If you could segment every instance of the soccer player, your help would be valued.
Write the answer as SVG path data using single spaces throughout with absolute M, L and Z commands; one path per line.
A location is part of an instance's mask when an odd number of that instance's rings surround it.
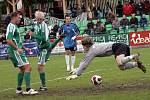
M 139 54 L 136 54 L 130 55 L 130 49 L 128 45 L 121 43 L 108 43 L 94 44 L 91 37 L 87 36 L 83 38 L 82 43 L 84 49 L 87 53 L 83 60 L 81 61 L 79 66 L 78 68 L 73 70 L 71 73 L 71 74 L 74 74 L 66 78 L 68 80 L 74 79 L 81 75 L 83 71 L 87 68 L 89 64 L 94 58 L 95 57 L 103 57 L 113 55 L 115 55 L 115 59 L 120 70 L 125 70 L 137 67 L 143 71 L 145 73 L 146 73 L 146 69 L 142 63 L 143 62 L 139 61 Z M 131 61 L 132 60 L 134 61 Z
M 44 70 L 45 64 L 51 53 L 51 50 L 55 47 L 58 42 L 59 42 L 60 38 L 56 39 L 54 43 L 50 43 L 49 34 L 48 28 L 46 23 L 44 21 L 44 13 L 40 11 L 36 11 L 35 15 L 36 21 L 37 22 L 34 28 L 34 32 L 31 32 L 30 30 L 29 34 L 31 37 L 37 41 L 39 50 L 40 50 L 38 65 L 38 70 L 41 82 L 41 87 L 40 85 L 39 91 L 46 91 L 47 89 L 46 85 L 45 72 Z
M 38 92 L 33 89 L 31 89 L 30 84 L 30 73 L 31 69 L 28 61 L 25 55 L 25 53 L 23 49 L 24 48 L 22 42 L 20 38 L 19 30 L 17 26 L 20 22 L 20 14 L 17 12 L 13 12 L 11 15 L 11 21 L 8 25 L 7 28 L 6 37 L 7 41 L 6 39 L 8 46 L 9 44 L 8 49 L 8 51 L 11 62 L 12 60 L 13 65 L 19 69 L 18 78 L 18 83 L 16 91 L 16 94 L 37 94 Z M 23 79 L 25 79 L 26 87 L 26 91 L 23 91 L 21 86 L 22 86 Z M 27 50 L 27 47 L 26 49 Z
M 79 33 L 79 30 L 76 24 L 69 22 L 71 21 L 71 17 L 67 15 L 65 17 L 65 23 L 66 24 L 62 25 L 61 30 L 60 28 L 61 33 L 65 34 L 66 36 L 64 39 L 64 45 L 66 53 L 65 52 L 65 57 L 67 69 L 67 71 L 70 71 L 74 69 L 75 59 L 75 51 L 77 50 L 77 46 L 76 37 Z M 70 62 L 70 54 L 71 56 L 71 65 Z

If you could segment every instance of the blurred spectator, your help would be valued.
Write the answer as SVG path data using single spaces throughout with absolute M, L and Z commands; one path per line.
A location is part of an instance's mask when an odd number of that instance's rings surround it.
M 123 29 L 124 30 L 124 34 L 128 29 L 129 23 L 129 21 L 126 16 L 127 15 L 123 15 L 123 17 L 120 22 L 120 29 Z
M 118 17 L 115 17 L 115 21 L 114 19 L 112 24 L 113 30 L 117 30 L 117 33 L 119 33 L 120 21 L 119 23 Z
M 130 3 L 132 7 L 133 8 L 132 13 L 136 13 L 136 2 L 135 4 L 134 0 L 130 0 Z
M 122 17 L 123 15 L 123 4 L 122 6 L 121 1 L 118 1 L 118 5 L 116 7 L 116 13 L 118 17 Z
M 87 29 L 84 30 L 84 34 L 93 35 L 95 35 L 95 31 L 94 28 L 95 26 L 93 22 L 92 21 L 91 19 L 90 21 L 87 25 Z
M 132 14 L 133 10 L 133 8 L 131 4 L 127 1 L 125 1 L 125 4 L 123 6 L 123 14 L 127 16 L 130 16 Z
M 109 11 L 112 11 L 112 8 L 110 4 L 108 3 L 110 2 L 107 2 L 105 8 L 104 7 L 105 11 L 105 17 L 107 15 Z
M 130 25 L 132 29 L 133 27 L 136 32 L 137 30 L 138 24 L 138 20 L 135 15 L 136 14 L 132 14 L 132 16 L 130 20 Z
M 6 44 L 6 37 L 5 33 L 2 33 L 0 36 L 0 43 L 2 44 Z
M 100 20 L 97 20 L 95 31 L 95 34 L 104 34 L 106 32 L 106 28 L 105 27 Z
M 112 22 L 115 18 L 116 15 L 110 10 L 109 11 L 105 18 L 106 18 L 106 20 L 105 25 L 110 24 L 112 24 Z
M 88 10 L 88 19 L 91 20 L 93 19 L 93 16 L 91 11 L 89 7 Z
M 146 28 L 144 27 L 148 26 L 148 22 L 145 16 L 145 15 L 144 13 L 141 17 L 140 22 L 139 23 L 141 28 L 142 26 L 143 30 L 146 30 Z
M 136 5 L 136 14 L 138 15 L 142 15 L 144 10 L 144 4 L 143 3 L 139 1 Z
M 6 29 L 11 20 L 10 14 L 8 14 L 4 20 L 4 28 Z
M 71 14 L 72 18 L 78 17 L 77 16 L 77 5 L 73 5 L 75 6 L 71 7 Z
M 96 19 L 99 19 L 100 20 L 103 16 L 102 12 L 99 6 L 97 9 L 97 15 Z
M 24 27 L 24 21 L 23 12 L 19 11 L 18 12 L 20 15 L 20 22 L 18 26 L 19 27 Z
M 145 14 L 150 14 L 150 2 L 147 0 L 145 0 L 144 3 L 144 10 Z
M 50 35 L 55 38 L 59 35 L 58 32 L 60 28 L 58 24 L 57 23 L 56 21 L 52 29 L 52 33 L 51 31 Z
M 93 17 L 95 20 L 98 15 L 96 7 L 93 7 L 93 11 L 92 9 L 93 15 Z

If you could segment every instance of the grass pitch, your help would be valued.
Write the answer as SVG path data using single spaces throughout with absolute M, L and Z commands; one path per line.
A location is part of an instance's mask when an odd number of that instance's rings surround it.
M 131 50 L 133 54 L 134 53 L 139 52 L 141 53 L 141 59 L 145 65 L 147 69 L 147 73 L 144 74 L 142 71 L 137 68 L 136 68 L 129 70 L 123 71 L 119 70 L 119 69 L 116 64 L 113 56 L 109 57 L 101 58 L 95 58 L 86 70 L 85 70 L 83 75 L 74 80 L 69 81 L 65 80 L 65 77 L 69 75 L 66 71 L 64 55 L 52 55 L 50 59 L 51 60 L 47 62 L 45 69 L 46 71 L 46 75 L 48 91 L 44 92 L 41 92 L 37 95 L 31 96 L 27 96 L 17 95 L 16 96 L 15 91 L 17 80 L 16 75 L 17 77 L 17 69 L 13 67 L 12 63 L 8 60 L 1 60 L 0 63 L 0 100 L 78 100 L 131 100 L 149 100 L 150 98 L 150 76 L 149 72 L 150 68 L 150 48 L 145 48 L 141 49 L 135 49 Z M 29 58 L 30 63 L 32 68 L 31 78 L 32 88 L 37 89 L 39 88 L 40 84 L 37 68 L 37 58 L 35 57 L 33 58 Z M 96 87 L 92 85 L 90 80 L 93 75 L 95 75 L 96 74 L 101 75 L 103 79 L 102 85 L 98 87 Z M 81 54 L 77 54 L 76 61 L 76 65 L 77 67 L 79 63 L 83 56 L 82 52 Z M 25 87 L 23 84 L 23 88 L 25 89 Z

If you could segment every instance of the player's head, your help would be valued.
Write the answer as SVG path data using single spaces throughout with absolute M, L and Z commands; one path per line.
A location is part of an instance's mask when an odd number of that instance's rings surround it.
M 10 16 L 11 18 L 11 22 L 13 22 L 15 24 L 19 24 L 21 19 L 20 16 L 21 15 L 17 12 L 13 12 L 13 14 L 12 12 Z
M 71 16 L 70 15 L 66 15 L 65 18 L 65 22 L 66 24 L 70 23 L 71 19 Z
M 42 23 L 44 20 L 44 13 L 40 11 L 36 11 L 35 14 L 35 16 L 37 23 Z
M 84 36 L 83 37 L 83 38 L 81 42 L 82 42 L 83 48 L 85 51 L 88 51 L 89 49 L 93 44 L 93 40 L 90 36 L 86 35 Z

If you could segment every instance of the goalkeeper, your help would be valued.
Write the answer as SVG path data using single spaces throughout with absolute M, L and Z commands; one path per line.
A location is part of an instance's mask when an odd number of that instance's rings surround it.
M 139 61 L 139 54 L 130 55 L 130 49 L 128 45 L 121 43 L 108 43 L 94 44 L 91 37 L 87 36 L 83 38 L 82 41 L 83 48 L 87 53 L 83 60 L 80 63 L 79 67 L 76 69 L 75 69 L 70 73 L 74 75 L 72 75 L 66 78 L 68 80 L 74 79 L 81 75 L 83 71 L 87 68 L 90 62 L 96 57 L 104 57 L 108 56 L 115 55 L 115 59 L 120 70 L 124 70 L 131 69 L 137 67 L 145 73 L 146 73 L 146 69 L 142 63 L 143 62 Z M 133 60 L 135 61 L 130 61 Z
M 47 25 L 44 21 L 44 13 L 40 11 L 36 11 L 35 13 L 36 25 L 34 27 L 34 32 L 30 31 L 29 31 L 28 35 L 32 37 L 31 38 L 36 40 L 37 41 L 40 52 L 39 57 L 38 66 L 38 70 L 41 82 L 41 87 L 40 85 L 39 91 L 45 91 L 47 90 L 45 78 L 45 72 L 44 70 L 45 64 L 50 55 L 52 50 L 57 44 L 60 40 L 61 38 L 56 39 L 55 42 L 51 43 L 49 37 L 49 33 Z

